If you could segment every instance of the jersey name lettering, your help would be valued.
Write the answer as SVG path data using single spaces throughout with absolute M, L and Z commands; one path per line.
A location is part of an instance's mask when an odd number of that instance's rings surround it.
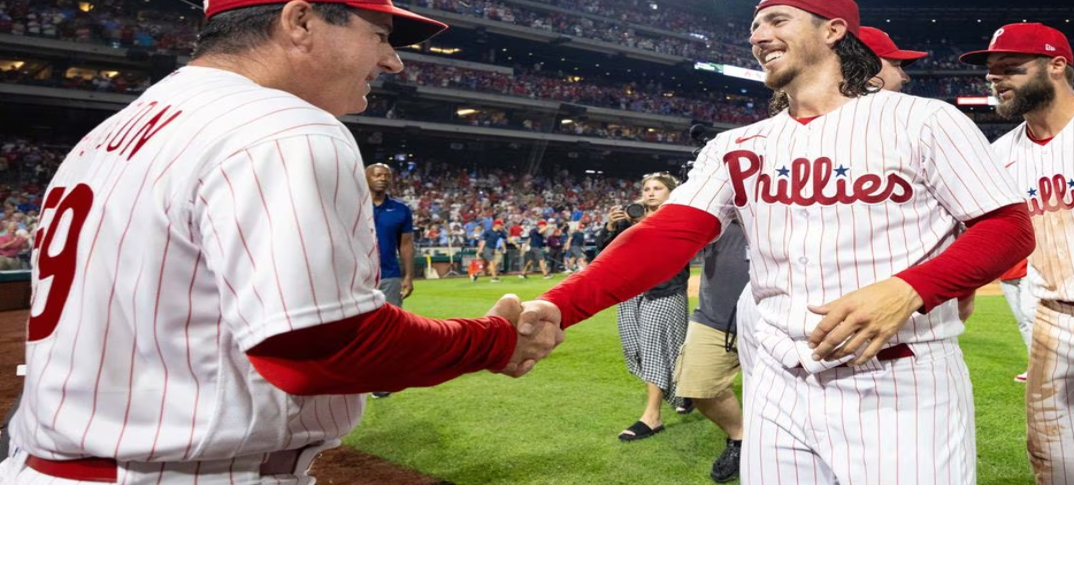
M 746 182 L 756 175 L 753 201 L 775 204 L 808 206 L 818 204 L 824 206 L 861 202 L 867 204 L 878 204 L 888 200 L 898 204 L 903 204 L 913 199 L 914 191 L 910 182 L 895 173 L 888 174 L 886 182 L 879 175 L 871 173 L 856 176 L 852 182 L 848 175 L 848 169 L 842 166 L 834 167 L 831 159 L 826 156 L 814 159 L 796 158 L 790 164 L 777 170 L 778 175 L 774 183 L 771 174 L 760 172 L 764 167 L 764 158 L 749 150 L 728 151 L 723 160 L 728 169 L 734 193 L 734 203 L 736 207 L 745 207 L 749 201 Z
M 172 106 L 167 106 L 154 114 L 158 102 L 152 101 L 147 104 L 130 119 L 107 134 L 96 147 L 104 146 L 106 151 L 113 152 L 118 150 L 125 155 L 128 161 L 134 157 L 146 143 L 181 114 L 181 109 L 164 118 Z
M 1030 191 L 1030 198 L 1026 200 L 1031 215 L 1043 215 L 1047 212 L 1074 210 L 1074 190 L 1068 190 L 1068 186 L 1074 188 L 1073 181 L 1069 182 L 1065 176 L 1060 173 L 1050 177 L 1046 176 L 1039 179 L 1038 184 L 1039 199 L 1033 197 L 1034 191 Z

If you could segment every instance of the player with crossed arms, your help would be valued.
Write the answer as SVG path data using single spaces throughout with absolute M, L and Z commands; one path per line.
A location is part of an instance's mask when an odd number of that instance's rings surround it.
M 340 0 L 311 4 L 304 1 L 210 0 L 193 60 L 87 135 L 62 163 L 44 198 L 44 216 L 35 245 L 32 312 L 28 330 L 26 392 L 14 419 L 12 456 L 0 466 L 0 483 L 311 483 L 307 467 L 318 452 L 333 446 L 360 421 L 366 392 L 434 385 L 466 372 L 488 369 L 518 377 L 562 339 L 558 328 L 544 323 L 520 338 L 515 330 L 522 311 L 516 297 L 505 297 L 482 319 L 432 321 L 387 304 L 377 287 L 379 270 L 371 198 L 355 139 L 334 116 L 364 111 L 372 79 L 404 68 L 394 48 L 421 42 L 447 26 L 393 6 L 389 0 Z
M 759 313 L 756 356 L 743 395 L 745 423 L 741 473 L 742 483 L 974 483 L 977 474 L 971 384 L 956 338 L 963 328 L 954 299 L 990 281 L 1033 250 L 1033 233 L 1025 207 L 1009 175 L 995 161 L 985 138 L 968 118 L 946 103 L 882 91 L 868 83 L 881 69 L 879 58 L 860 42 L 858 6 L 850 0 L 766 0 L 757 6 L 750 40 L 769 87 L 784 92 L 786 107 L 770 119 L 721 134 L 705 146 L 687 180 L 661 209 L 615 242 L 589 267 L 523 307 L 567 328 L 665 278 L 721 233 L 721 226 L 738 217 L 750 242 L 752 287 Z M 635 260 L 640 256 L 661 256 L 659 263 Z M 956 241 L 960 222 L 969 227 Z
M 996 111 L 1005 118 L 1023 117 L 1024 122 L 992 144 L 1000 161 L 1014 177 L 1027 202 L 1039 245 L 1029 258 L 1028 278 L 1033 296 L 1040 300 L 1033 324 L 1026 393 L 1028 452 L 1037 484 L 1074 484 L 1074 89 L 1074 54 L 1067 38 L 1059 30 L 1037 23 L 1014 23 L 998 29 L 987 49 L 963 54 L 961 61 L 987 67 L 987 77 L 999 102 Z

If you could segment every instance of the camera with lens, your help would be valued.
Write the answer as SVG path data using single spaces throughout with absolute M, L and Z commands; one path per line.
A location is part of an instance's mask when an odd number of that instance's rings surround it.
M 645 206 L 639 203 L 635 202 L 628 205 L 624 210 L 629 217 L 633 220 L 637 220 L 642 218 L 646 215 L 646 210 Z

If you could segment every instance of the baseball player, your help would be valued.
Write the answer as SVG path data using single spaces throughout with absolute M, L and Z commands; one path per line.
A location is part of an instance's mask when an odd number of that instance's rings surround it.
M 899 92 L 903 86 L 910 82 L 910 77 L 904 70 L 915 62 L 929 55 L 925 52 L 899 49 L 891 38 L 883 31 L 875 27 L 861 26 L 859 36 L 862 42 L 880 58 L 882 66 L 880 71 L 875 78 L 881 88 L 890 91 Z
M 974 483 L 976 470 L 972 391 L 956 336 L 963 330 L 953 298 L 991 281 L 1031 251 L 1034 241 L 1026 209 L 1010 177 L 991 155 L 986 139 L 968 118 L 947 103 L 879 90 L 868 82 L 882 68 L 879 59 L 860 42 L 858 6 L 851 0 L 766 0 L 757 5 L 750 41 L 770 88 L 784 92 L 785 107 L 770 119 L 718 135 L 702 151 L 687 181 L 661 209 L 622 237 L 586 269 L 523 307 L 540 318 L 568 327 L 664 278 L 721 233 L 721 227 L 739 218 L 750 243 L 751 285 L 760 315 L 755 333 L 759 345 L 744 392 L 744 431 L 741 478 L 745 484 L 788 483 Z M 661 261 L 638 261 L 637 257 L 658 255 Z M 960 223 L 968 227 L 956 241 Z
M 881 59 L 881 71 L 874 77 L 873 84 L 883 90 L 899 92 L 911 79 L 904 69 L 914 62 L 928 56 L 926 52 L 899 49 L 886 33 L 875 27 L 861 26 L 859 35 L 862 42 Z M 744 382 L 747 380 L 752 363 L 747 361 L 753 358 L 755 347 L 754 330 L 756 326 L 757 310 L 752 298 L 752 289 L 748 282 L 736 307 L 736 322 L 738 327 L 737 348 Z M 970 294 L 959 298 L 959 318 L 964 322 L 972 311 L 974 295 Z
M 365 392 L 434 385 L 466 372 L 488 369 L 519 376 L 555 345 L 558 329 L 544 323 L 520 338 L 511 322 L 525 321 L 516 299 L 502 298 L 484 319 L 438 321 L 423 319 L 388 304 L 377 287 L 379 270 L 371 198 L 361 157 L 351 133 L 333 116 L 364 111 L 371 79 L 403 69 L 395 48 L 423 41 L 447 27 L 379 0 L 341 0 L 311 4 L 303 1 L 211 0 L 192 63 L 149 88 L 144 95 L 87 135 L 64 160 L 47 191 L 33 259 L 33 304 L 28 328 L 26 393 L 12 423 L 13 455 L 0 466 L 0 483 L 117 483 L 122 484 L 311 483 L 306 470 L 315 454 L 334 445 L 360 421 Z
M 962 62 L 987 66 L 986 77 L 999 101 L 996 111 L 1005 118 L 1023 117 L 1023 123 L 992 144 L 1001 163 L 1014 178 L 1025 199 L 1039 243 L 1030 258 L 1027 270 L 1033 296 L 1040 299 L 1033 324 L 1026 397 L 1029 455 L 1037 484 L 1074 484 L 1074 311 L 1074 119 L 1074 55 L 1067 37 L 1058 30 L 1038 23 L 1011 23 L 996 31 L 987 49 L 963 54 Z

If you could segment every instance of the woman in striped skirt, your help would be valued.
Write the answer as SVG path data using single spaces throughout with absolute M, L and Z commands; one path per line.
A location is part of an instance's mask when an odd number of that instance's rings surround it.
M 618 325 L 623 350 L 628 370 L 644 382 L 647 388 L 647 403 L 639 420 L 619 434 L 619 440 L 632 441 L 649 437 L 664 430 L 660 412 L 662 404 L 665 400 L 681 413 L 689 412 L 691 407 L 675 394 L 673 375 L 676 358 L 684 341 L 688 324 L 689 306 L 687 295 L 689 268 L 688 263 L 677 275 L 644 293 L 618 304 Z M 667 172 L 648 174 L 642 180 L 642 194 L 637 206 L 616 206 L 611 209 L 608 221 L 598 234 L 598 249 L 602 250 L 621 233 L 655 210 L 668 199 L 678 180 Z

